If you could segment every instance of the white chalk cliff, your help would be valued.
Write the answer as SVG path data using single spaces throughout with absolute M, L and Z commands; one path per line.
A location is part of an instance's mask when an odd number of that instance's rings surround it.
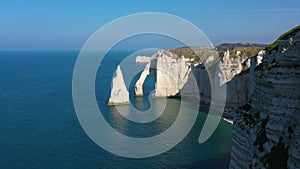
M 143 84 L 149 74 L 150 70 L 150 63 L 151 65 L 150 61 L 146 66 L 142 73 L 141 74 L 140 78 L 138 80 L 135 85 L 135 95 L 138 96 L 143 96 Z
M 180 58 L 176 55 L 170 52 L 167 52 L 163 50 L 157 52 L 153 55 L 151 61 L 147 65 L 141 75 L 135 86 L 135 96 L 142 96 L 143 94 L 142 86 L 148 74 L 153 72 L 156 76 L 155 86 L 155 90 L 153 96 L 156 97 L 167 97 L 174 96 L 178 95 L 180 91 L 188 81 L 189 75 L 191 71 L 191 66 L 182 58 Z
M 129 103 L 129 94 L 124 81 L 122 72 L 120 66 L 118 66 L 113 79 L 112 84 L 111 94 L 109 100 L 108 105 L 113 105 Z
M 143 94 L 142 86 L 147 76 L 151 73 L 155 74 L 155 90 L 153 96 L 156 97 L 165 97 L 180 96 L 183 88 L 185 86 L 184 94 L 194 96 L 197 89 L 201 97 L 201 101 L 205 104 L 209 105 L 211 101 L 210 79 L 206 68 L 213 64 L 218 56 L 213 55 L 207 56 L 199 56 L 204 58 L 202 64 L 201 62 L 193 63 L 191 59 L 184 56 L 179 56 L 167 50 L 157 51 L 151 58 L 153 59 L 147 64 L 135 86 L 135 92 L 136 96 L 142 96 Z M 249 94 L 248 84 L 249 82 L 249 69 L 251 64 L 258 65 L 262 58 L 264 53 L 262 50 L 256 57 L 248 56 L 245 51 L 237 51 L 232 55 L 228 49 L 220 57 L 220 62 L 213 66 L 212 75 L 219 79 L 218 85 L 227 84 L 227 92 L 226 107 L 224 115 L 229 118 L 233 118 L 235 110 L 247 103 Z M 192 75 L 196 79 L 198 87 L 193 84 L 191 79 Z M 251 63 L 253 57 L 256 59 L 256 62 Z
M 243 168 L 247 169 L 254 168 L 300 168 L 300 117 L 299 113 L 300 99 L 300 25 L 293 33 L 283 36 L 285 38 L 279 40 L 268 49 L 259 52 L 255 50 L 256 54 L 250 54 L 246 51 L 227 51 L 220 55 L 221 61 L 211 67 L 212 76 L 217 77 L 220 85 L 225 84 L 227 88 L 225 110 L 223 115 L 232 118 L 234 117 L 232 147 L 230 168 L 236 169 Z M 139 96 L 143 95 L 142 87 L 147 76 L 151 73 L 155 74 L 155 86 L 154 97 L 163 97 L 178 96 L 183 88 L 187 87 L 191 90 L 189 92 L 192 96 L 195 90 L 198 90 L 202 102 L 209 105 L 211 98 L 210 83 L 208 74 L 206 69 L 208 64 L 215 59 L 212 57 L 208 57 L 196 63 L 190 58 L 180 55 L 175 54 L 166 50 L 156 52 L 152 57 L 154 58 L 147 65 L 136 84 L 135 93 Z M 110 103 L 120 103 L 129 102 L 128 92 L 126 88 L 120 68 L 118 67 L 114 80 Z M 198 88 L 189 83 L 191 75 L 194 75 L 197 82 Z
M 291 169 L 300 169 L 300 118 L 299 114 L 300 98 L 299 91 L 300 93 L 300 27 L 291 32 L 291 35 L 285 34 L 283 39 L 279 39 L 274 45 L 273 49 L 266 54 L 261 63 L 261 58 L 257 57 L 250 69 L 251 84 L 249 100 L 248 104 L 239 109 L 234 120 L 232 142 L 233 142 L 231 154 L 230 168 L 235 169 L 239 168 L 248 169 L 256 168 L 265 169 L 269 168 L 276 169 L 288 168 Z
M 136 63 L 148 63 L 154 58 L 152 57 L 144 56 L 140 56 L 140 55 L 136 57 Z
M 187 64 L 183 59 L 179 58 L 171 53 L 168 55 L 161 51 L 157 53 L 156 79 L 156 83 L 155 88 L 154 97 L 161 97 L 176 96 L 187 82 L 188 80 L 189 74 L 191 70 L 190 65 Z

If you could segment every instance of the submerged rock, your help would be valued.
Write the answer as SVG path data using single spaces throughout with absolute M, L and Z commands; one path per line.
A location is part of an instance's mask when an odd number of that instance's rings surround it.
M 112 84 L 111 94 L 109 100 L 108 105 L 125 104 L 130 102 L 129 99 L 129 94 L 124 81 L 122 72 L 120 68 L 120 66 L 118 66 L 113 79 Z

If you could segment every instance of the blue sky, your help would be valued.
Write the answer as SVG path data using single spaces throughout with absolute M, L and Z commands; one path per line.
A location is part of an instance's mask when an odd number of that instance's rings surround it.
M 109 22 L 122 16 L 139 12 L 161 12 L 173 14 L 188 20 L 194 24 L 204 32 L 215 45 L 225 42 L 242 42 L 269 43 L 273 41 L 281 34 L 300 23 L 300 0 L 294 0 L 222 0 L 216 1 L 208 0 L 203 1 L 199 0 L 184 1 L 182 0 L 127 0 L 93 1 L 89 0 L 85 1 L 53 0 L 28 0 L 24 1 L 10 0 L 10 1 L 0 1 L 0 50 L 56 50 L 81 49 L 87 39 L 97 30 Z

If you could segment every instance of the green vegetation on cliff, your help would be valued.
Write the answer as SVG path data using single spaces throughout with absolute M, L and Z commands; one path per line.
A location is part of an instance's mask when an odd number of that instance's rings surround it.
M 283 34 L 274 42 L 266 47 L 265 50 L 271 55 L 267 56 L 271 59 L 266 60 L 265 63 L 261 64 L 254 69 L 257 69 L 262 71 L 262 73 L 261 78 L 266 75 L 267 75 L 270 70 L 278 65 L 275 58 L 273 57 L 277 56 L 273 54 L 272 56 L 271 52 L 275 50 L 278 50 L 279 41 L 286 40 L 294 36 L 299 32 L 300 32 L 300 25 L 293 28 L 289 31 Z
M 295 27 L 289 31 L 283 34 L 274 42 L 266 47 L 266 51 L 270 52 L 274 50 L 277 50 L 278 48 L 278 44 L 280 40 L 285 40 L 291 37 L 292 36 L 293 36 L 298 32 L 300 31 L 300 25 L 299 25 Z
M 168 49 L 164 52 L 170 52 L 177 55 L 178 57 L 185 56 L 183 57 L 191 60 L 187 62 L 194 63 L 202 63 L 208 56 L 217 55 L 217 54 L 216 50 L 211 48 L 212 47 L 183 47 L 179 48 L 176 48 Z
M 195 50 L 192 49 L 188 47 L 184 47 L 180 48 L 177 48 L 169 49 L 169 52 L 173 53 L 180 57 L 181 56 L 183 56 L 187 58 L 195 58 L 195 60 L 198 56 L 195 51 Z
M 220 51 L 233 50 L 235 48 L 265 48 L 266 46 L 265 44 L 249 43 L 223 43 L 217 46 L 217 50 Z
M 258 47 L 237 47 L 231 50 L 230 51 L 230 58 L 237 58 L 239 57 L 237 53 L 240 52 L 240 56 L 247 58 L 250 58 L 256 55 L 258 55 L 256 54 L 264 48 Z
M 270 70 L 275 67 L 277 66 L 277 64 L 275 60 L 275 58 L 270 64 L 266 66 L 266 67 L 263 71 L 262 76 L 265 76 L 269 71 Z
M 166 52 L 170 52 L 177 55 L 179 57 L 183 56 L 188 59 L 190 59 L 190 61 L 188 62 L 195 63 L 202 63 L 207 57 L 211 56 L 222 57 L 227 50 L 229 50 L 230 54 L 230 58 L 235 58 L 233 59 L 240 58 L 250 58 L 256 55 L 260 51 L 262 50 L 267 46 L 263 44 L 253 44 L 247 43 L 249 44 L 235 43 L 225 43 L 227 44 L 222 44 L 216 47 L 217 48 L 206 47 L 208 48 L 202 47 L 184 47 L 168 49 L 167 48 Z

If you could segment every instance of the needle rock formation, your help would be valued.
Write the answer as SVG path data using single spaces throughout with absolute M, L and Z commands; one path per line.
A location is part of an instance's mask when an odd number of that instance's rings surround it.
M 130 102 L 129 99 L 129 94 L 124 81 L 122 72 L 120 66 L 118 66 L 113 79 L 112 83 L 112 87 L 111 94 L 108 104 L 109 105 L 125 104 Z

